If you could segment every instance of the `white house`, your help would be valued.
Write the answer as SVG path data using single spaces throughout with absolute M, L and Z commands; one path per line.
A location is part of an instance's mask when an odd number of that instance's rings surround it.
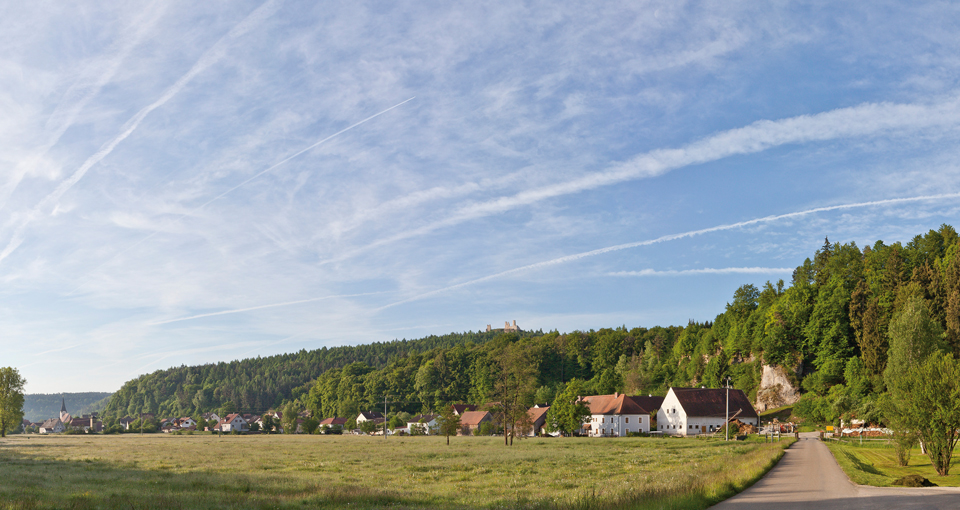
M 436 421 L 439 415 L 418 415 L 413 417 L 413 421 L 408 422 L 408 429 L 409 433 L 413 434 L 417 431 L 422 434 L 428 434 L 435 433 L 438 426 Z
M 670 387 L 657 415 L 657 430 L 665 434 L 686 436 L 712 433 L 724 426 L 727 414 L 727 389 L 675 388 Z M 759 416 L 742 390 L 729 389 L 729 417 L 755 426 L 759 425 Z
M 384 417 L 381 413 L 374 411 L 366 411 L 359 414 L 356 420 L 357 424 L 367 421 L 373 421 L 376 423 L 382 422 Z
M 247 431 L 247 423 L 242 415 L 234 413 L 229 415 L 218 423 L 218 426 L 222 432 L 243 431 Z
M 44 421 L 39 428 L 39 434 L 61 433 L 65 431 L 65 427 L 63 423 L 60 419 L 56 418 L 52 418 Z
M 589 408 L 591 413 L 584 427 L 590 437 L 624 437 L 630 432 L 635 433 L 642 432 L 646 433 L 650 431 L 650 410 L 644 409 L 634 398 L 618 393 L 607 395 L 599 395 L 584 397 L 583 399 Z

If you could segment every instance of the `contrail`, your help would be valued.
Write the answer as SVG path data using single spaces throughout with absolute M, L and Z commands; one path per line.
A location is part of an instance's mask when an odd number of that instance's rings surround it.
M 960 198 L 960 193 L 941 194 L 880 200 L 814 208 L 796 212 L 769 216 L 696 230 L 662 236 L 654 239 L 612 246 L 565 256 L 512 269 L 439 289 L 386 305 L 374 310 L 378 312 L 393 307 L 410 302 L 420 300 L 441 293 L 514 274 L 537 269 L 622 250 L 651 245 L 715 232 L 735 229 L 756 224 L 767 223 L 824 212 L 878 206 L 883 206 L 914 202 Z
M 4 208 L 8 198 L 13 194 L 25 175 L 60 139 L 67 129 L 73 125 L 78 115 L 86 106 L 114 76 L 122 63 L 142 40 L 159 18 L 164 6 L 157 10 L 143 10 L 131 24 L 134 29 L 132 37 L 124 38 L 110 50 L 113 54 L 108 58 L 98 60 L 87 68 L 66 91 L 45 124 L 44 129 L 51 133 L 48 139 L 36 152 L 33 156 L 20 163 L 14 171 L 10 182 L 0 190 L 0 209 Z
M 761 120 L 742 127 L 723 131 L 674 149 L 659 149 L 638 155 L 625 162 L 615 164 L 602 171 L 588 174 L 571 180 L 522 191 L 513 195 L 463 206 L 437 221 L 381 239 L 342 254 L 321 264 L 338 262 L 380 246 L 423 235 L 468 221 L 501 213 L 548 199 L 633 180 L 660 176 L 677 169 L 718 160 L 737 155 L 752 154 L 779 146 L 861 136 L 869 136 L 884 132 L 914 130 L 940 126 L 954 126 L 960 124 L 960 98 L 952 97 L 939 103 L 921 104 L 866 103 L 857 106 L 833 110 L 813 115 L 804 115 L 777 120 Z
M 88 170 L 112 152 L 114 148 L 134 132 L 147 115 L 167 102 L 183 89 L 193 78 L 218 61 L 225 55 L 228 43 L 244 34 L 275 12 L 281 0 L 269 0 L 249 15 L 203 54 L 190 70 L 169 88 L 155 101 L 141 110 L 126 122 L 120 133 L 102 146 L 95 154 L 91 156 L 66 180 L 61 182 L 59 186 L 28 213 L 24 217 L 14 232 L 8 244 L 0 254 L 1 262 L 23 242 L 26 227 L 51 205 L 55 203 L 71 188 L 84 177 Z
M 264 174 L 273 170 L 287 162 L 324 143 L 371 120 L 380 116 L 413 100 L 416 96 L 410 98 L 368 117 L 334 133 L 303 149 L 289 156 L 213 198 L 176 218 L 169 226 L 175 225 L 184 219 L 192 216 L 213 202 L 240 188 Z M 91 273 L 95 272 L 132 249 L 162 232 L 156 229 L 155 231 L 120 251 L 98 266 Z M 72 295 L 85 285 L 83 283 L 69 292 L 68 295 Z
M 201 314 L 192 316 L 151 322 L 145 325 L 153 326 L 214 316 L 224 315 L 258 310 L 299 304 L 339 298 L 344 298 L 364 296 L 379 294 L 382 292 L 371 292 L 365 293 L 326 296 L 306 299 L 286 302 L 270 304 L 244 308 Z
M 731 268 L 708 268 L 681 270 L 663 270 L 645 269 L 638 271 L 623 271 L 606 273 L 610 276 L 635 277 L 652 276 L 671 276 L 688 275 L 711 274 L 758 274 L 791 273 L 795 268 L 748 267 L 733 267 Z

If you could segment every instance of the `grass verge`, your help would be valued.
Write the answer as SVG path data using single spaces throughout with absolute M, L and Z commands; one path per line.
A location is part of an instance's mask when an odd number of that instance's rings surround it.
M 457 508 L 602 509 L 625 508 L 702 509 L 726 498 L 751 485 L 776 463 L 789 442 L 763 444 L 712 440 L 652 438 L 595 439 L 526 439 L 507 449 L 498 438 L 454 438 L 449 448 L 442 437 L 395 438 L 340 436 L 124 436 L 12 436 L 0 442 L 0 509 L 67 508 L 71 509 L 234 508 Z
M 892 486 L 892 482 L 907 475 L 919 475 L 940 486 L 960 487 L 960 470 L 955 465 L 950 475 L 944 477 L 937 474 L 926 455 L 922 454 L 918 447 L 912 451 L 910 461 L 906 467 L 897 466 L 895 451 L 892 445 L 873 441 L 861 445 L 853 441 L 828 441 L 827 445 L 843 470 L 852 481 L 856 484 L 883 487 Z

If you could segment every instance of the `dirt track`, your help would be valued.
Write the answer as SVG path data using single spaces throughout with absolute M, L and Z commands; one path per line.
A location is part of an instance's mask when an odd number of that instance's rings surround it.
M 782 460 L 762 479 L 746 491 L 713 507 L 717 510 L 790 510 L 794 509 L 841 510 L 930 509 L 951 510 L 960 509 L 960 488 L 881 488 L 854 485 L 841 470 L 827 447 L 817 439 L 817 433 L 801 434 L 801 440 L 786 451 Z

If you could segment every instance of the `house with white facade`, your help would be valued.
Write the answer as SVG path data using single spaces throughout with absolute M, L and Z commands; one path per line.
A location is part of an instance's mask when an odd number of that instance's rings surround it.
M 437 427 L 438 429 L 437 419 L 440 415 L 418 415 L 413 417 L 413 421 L 409 422 L 407 427 L 410 434 L 416 434 L 418 433 L 428 435 L 432 433 L 436 433 Z
M 52 418 L 47 420 L 46 420 L 40 425 L 39 430 L 39 434 L 61 433 L 66 430 L 63 422 L 58 418 Z
M 759 416 L 743 391 L 738 389 L 675 388 L 671 386 L 657 415 L 657 430 L 665 434 L 686 436 L 713 433 L 722 428 L 727 419 L 727 396 L 729 390 L 729 420 L 736 419 L 755 426 L 759 425 Z
M 234 413 L 229 415 L 218 423 L 217 426 L 222 432 L 226 433 L 236 431 L 241 432 L 249 430 L 248 429 L 247 423 L 241 414 Z
M 589 437 L 623 437 L 630 433 L 650 432 L 650 411 L 642 407 L 635 398 L 616 393 L 609 395 L 597 395 L 582 398 L 589 408 L 591 414 L 583 428 Z
M 382 423 L 384 419 L 383 415 L 379 412 L 373 411 L 364 411 L 359 414 L 356 420 L 358 425 L 366 421 L 373 421 L 376 423 Z

